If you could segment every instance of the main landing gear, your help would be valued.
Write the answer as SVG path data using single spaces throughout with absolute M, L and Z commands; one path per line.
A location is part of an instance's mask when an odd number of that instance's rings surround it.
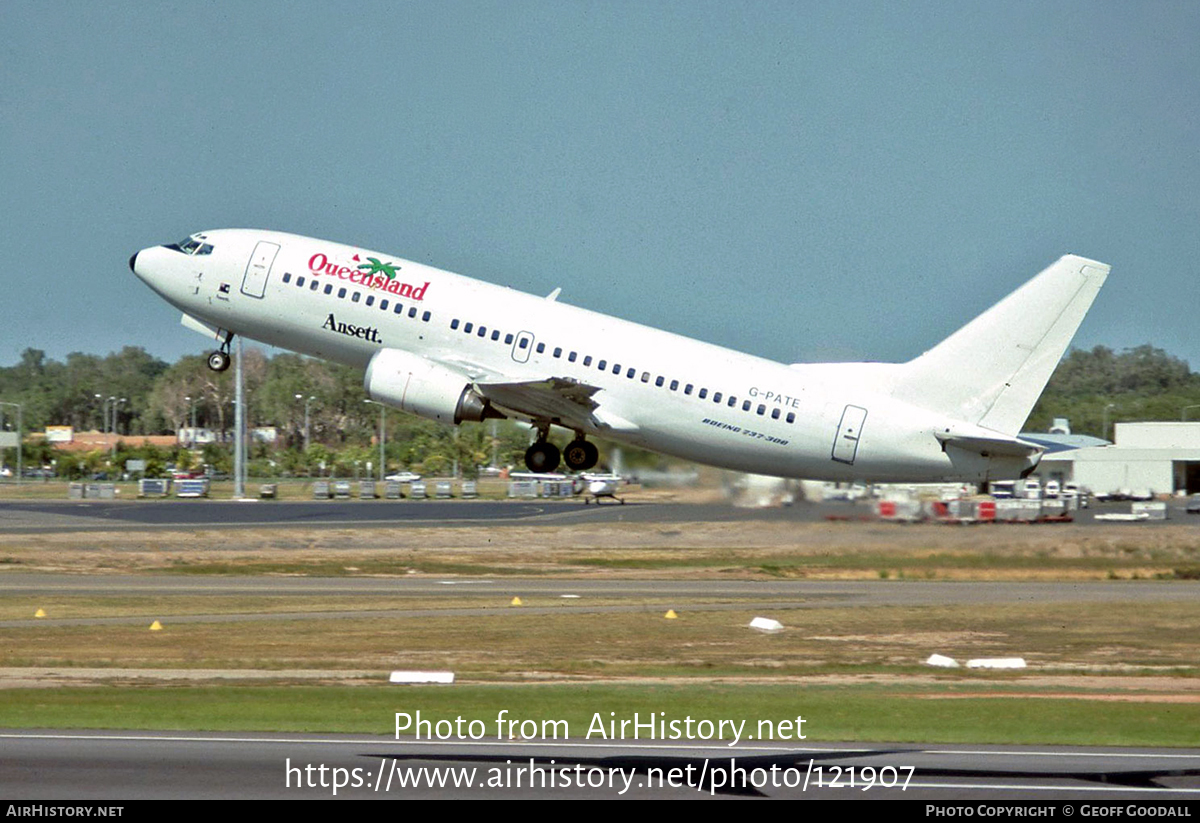
M 525 457 L 525 464 L 530 471 L 536 473 L 548 473 L 556 470 L 560 461 L 560 453 L 557 447 L 547 441 L 539 439 L 526 450 Z
M 229 368 L 231 361 L 229 350 L 232 335 L 228 335 L 222 344 L 220 349 L 210 353 L 207 358 L 207 364 L 210 369 L 216 372 L 224 372 Z
M 537 441 L 528 448 L 525 454 L 525 462 L 528 469 L 536 473 L 547 473 L 555 471 L 558 467 L 561 459 L 571 471 L 585 471 L 594 467 L 598 462 L 599 454 L 597 447 L 584 439 L 582 434 L 576 432 L 576 438 L 560 453 L 559 449 L 547 440 L 548 427 L 539 428 Z
M 572 471 L 585 471 L 591 469 L 597 464 L 599 457 L 598 447 L 577 435 L 576 439 L 569 443 L 563 452 L 563 460 Z

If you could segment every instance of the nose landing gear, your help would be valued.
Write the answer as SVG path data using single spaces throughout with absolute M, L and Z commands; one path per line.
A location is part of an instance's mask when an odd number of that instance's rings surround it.
M 224 372 L 230 367 L 231 359 L 229 352 L 230 345 L 233 335 L 229 333 L 225 338 L 220 349 L 210 353 L 207 358 L 207 364 L 210 369 L 216 372 Z

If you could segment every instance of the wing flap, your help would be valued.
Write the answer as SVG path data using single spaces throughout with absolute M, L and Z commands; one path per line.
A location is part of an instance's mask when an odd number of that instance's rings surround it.
M 567 378 L 553 377 L 539 381 L 503 382 L 477 382 L 475 388 L 496 407 L 522 416 L 554 422 L 564 426 L 578 428 L 597 428 L 598 422 L 592 414 L 600 405 L 593 397 L 601 388 Z

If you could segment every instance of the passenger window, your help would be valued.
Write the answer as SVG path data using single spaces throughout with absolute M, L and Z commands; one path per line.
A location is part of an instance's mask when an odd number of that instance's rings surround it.
M 301 276 L 297 278 L 297 286 L 299 287 L 303 287 L 305 283 L 305 277 Z
M 327 284 L 324 289 L 324 294 L 328 295 L 332 294 L 333 288 L 333 284 Z
M 569 353 L 568 360 L 573 363 L 576 361 L 577 353 L 573 351 Z
M 778 420 L 780 417 L 780 408 L 776 408 L 772 410 L 771 416 L 773 420 Z
M 751 406 L 751 402 L 748 400 L 743 401 L 742 410 L 745 411 L 750 411 Z
M 498 341 L 500 337 L 500 332 L 497 330 L 493 330 L 491 337 L 492 341 Z
M 352 302 L 359 302 L 362 293 L 355 291 L 357 292 L 352 293 L 351 298 Z
M 337 295 L 339 299 L 346 297 L 347 291 L 346 287 L 339 288 L 339 290 Z
M 732 408 L 732 407 L 736 406 L 737 400 L 736 396 L 730 396 L 727 401 L 727 405 Z
M 389 299 L 383 299 L 380 303 L 380 310 L 386 311 L 389 305 Z
M 556 347 L 553 351 L 553 358 L 560 358 L 562 353 L 562 347 Z
M 706 399 L 708 392 L 707 388 L 701 388 L 697 396 L 701 399 Z
M 422 322 L 429 322 L 431 318 L 431 312 L 427 310 L 422 314 Z
M 545 352 L 545 343 L 538 343 L 536 347 L 536 352 L 540 354 Z
M 416 318 L 418 311 L 417 307 L 414 306 L 409 309 L 408 316 L 411 318 Z
M 464 327 L 464 332 L 469 335 L 472 331 L 474 326 L 472 322 L 467 322 Z
M 505 335 L 504 341 L 506 345 L 511 345 L 514 338 L 513 334 L 510 333 Z
M 645 383 L 649 383 L 650 373 L 648 372 L 643 372 L 641 378 L 641 382 Z
M 289 283 L 292 277 L 291 273 L 285 273 L 282 279 L 284 283 Z
M 795 415 L 793 412 L 789 412 L 786 417 L 786 422 L 790 424 L 794 423 L 795 419 Z
M 586 367 L 590 366 L 592 362 L 592 356 L 585 356 L 582 364 Z
M 602 371 L 606 370 L 607 366 L 607 361 L 602 359 L 598 363 L 598 369 Z
M 693 390 L 693 384 L 687 384 L 684 391 L 685 395 L 691 395 Z
M 481 338 L 486 337 L 487 331 L 486 327 L 480 326 L 478 329 L 477 336 Z
M 761 416 L 765 414 L 766 406 L 761 403 L 757 408 L 756 413 Z
M 311 281 L 310 288 L 311 291 L 317 291 L 320 287 L 319 283 L 315 278 Z
M 720 403 L 722 399 L 722 392 L 715 392 L 713 396 L 713 403 Z
M 529 340 L 526 338 L 522 338 L 519 343 L 519 348 L 524 349 L 528 347 Z
M 374 303 L 374 299 L 375 299 L 374 295 L 368 295 L 365 302 L 365 306 L 372 306 Z
M 621 371 L 621 367 L 620 364 L 614 364 L 612 371 L 613 375 L 619 375 Z
M 393 310 L 396 315 L 402 314 L 403 310 L 403 305 L 399 303 L 396 303 Z M 456 318 L 453 322 L 452 327 L 456 329 L 458 326 L 459 321 Z
M 659 375 L 656 379 L 655 384 L 658 387 L 662 387 L 664 384 L 664 377 Z
M 669 387 L 670 391 L 677 391 L 679 384 L 679 380 L 672 380 Z

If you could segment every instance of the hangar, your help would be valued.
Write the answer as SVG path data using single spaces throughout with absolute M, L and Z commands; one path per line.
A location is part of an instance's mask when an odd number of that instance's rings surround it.
M 1200 422 L 1137 422 L 1114 424 L 1114 443 L 1049 452 L 1044 456 L 1036 473 L 1044 481 L 1054 479 L 1060 482 L 1074 482 L 1096 494 L 1143 494 L 1147 491 L 1156 495 L 1200 493 Z

